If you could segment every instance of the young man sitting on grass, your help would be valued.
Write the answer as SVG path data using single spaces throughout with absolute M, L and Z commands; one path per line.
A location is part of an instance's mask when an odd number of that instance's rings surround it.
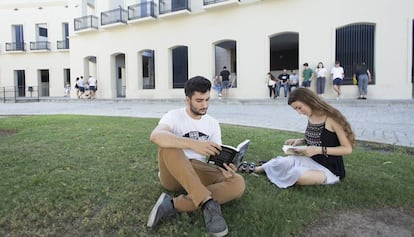
M 225 169 L 215 166 L 206 163 L 206 156 L 218 154 L 221 150 L 221 131 L 218 121 L 207 114 L 210 97 L 211 81 L 199 75 L 188 80 L 185 85 L 186 107 L 170 111 L 161 118 L 157 126 L 150 135 L 150 140 L 159 146 L 158 157 L 160 183 L 166 189 L 174 193 L 182 192 L 186 193 L 173 197 L 165 193 L 160 195 L 149 216 L 147 227 L 155 227 L 160 221 L 174 216 L 178 213 L 195 211 L 200 208 L 203 210 L 205 224 L 208 231 L 215 236 L 225 236 L 229 232 L 226 222 L 222 216 L 220 205 L 241 197 L 245 189 L 245 182 L 243 177 L 236 173 L 237 168 L 233 164 L 225 165 Z

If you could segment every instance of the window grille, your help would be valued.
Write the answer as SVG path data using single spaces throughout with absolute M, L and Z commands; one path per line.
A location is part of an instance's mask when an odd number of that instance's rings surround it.
M 374 62 L 375 48 L 375 24 L 363 23 L 356 23 L 358 24 L 353 24 L 342 27 L 336 30 L 336 58 L 344 69 L 345 73 L 343 84 L 348 85 L 352 85 L 352 78 L 357 64 L 365 63 L 371 73 L 372 77 L 372 83 L 374 82 L 375 74 Z

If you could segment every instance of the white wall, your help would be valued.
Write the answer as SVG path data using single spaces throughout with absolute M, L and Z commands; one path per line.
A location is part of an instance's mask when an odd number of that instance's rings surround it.
M 205 10 L 202 5 L 202 0 L 192 1 L 191 5 L 192 13 L 178 16 L 163 17 L 153 20 L 81 33 L 73 31 L 73 19 L 82 16 L 81 0 L 68 1 L 68 8 L 57 6 L 44 7 L 41 11 L 34 7 L 21 9 L 17 12 L 0 5 L 0 41 L 2 48 L 0 55 L 0 86 L 13 85 L 10 75 L 15 68 L 27 68 L 26 77 L 29 81 L 37 69 L 50 68 L 63 78 L 63 68 L 71 68 L 72 83 L 77 76 L 85 74 L 83 62 L 86 57 L 97 56 L 96 75 L 99 82 L 98 98 L 114 98 L 116 94 L 116 87 L 112 77 L 114 66 L 111 62 L 111 55 L 118 53 L 125 53 L 127 98 L 183 98 L 183 89 L 172 89 L 171 56 L 171 48 L 180 45 L 187 45 L 189 52 L 189 76 L 202 75 L 211 79 L 215 69 L 214 54 L 214 43 L 226 40 L 235 40 L 237 47 L 237 68 L 238 88 L 231 88 L 230 97 L 247 99 L 268 98 L 267 88 L 263 82 L 266 74 L 269 70 L 269 36 L 284 32 L 295 32 L 299 34 L 299 75 L 301 74 L 302 64 L 308 62 L 311 68 L 315 68 L 317 62 L 322 61 L 329 72 L 335 61 L 335 29 L 348 24 L 362 22 L 375 23 L 375 59 L 376 81 L 375 85 L 369 85 L 368 97 L 378 99 L 412 99 L 411 71 L 412 63 L 412 21 L 414 17 L 414 0 L 402 0 L 397 3 L 385 0 L 348 1 L 332 0 L 274 0 L 252 1 L 248 4 L 236 4 Z M 14 54 L 4 52 L 5 42 L 11 42 L 11 24 L 25 24 L 25 43 L 35 40 L 34 28 L 36 23 L 47 23 L 53 50 L 48 53 L 37 53 L 29 52 Z M 146 49 L 155 50 L 155 66 L 156 90 L 142 89 L 142 82 L 138 82 L 139 52 Z M 65 21 L 70 23 L 70 52 L 56 52 L 56 40 L 61 40 L 61 24 Z M 51 95 L 62 95 L 63 79 L 58 77 L 54 83 L 51 76 Z M 346 98 L 356 98 L 358 89 L 354 86 L 342 86 Z M 100 18 L 100 12 L 108 10 L 108 1 L 100 0 L 95 13 Z M 334 97 L 330 78 L 327 79 L 326 97 Z M 137 3 L 137 1 L 126 1 L 126 6 Z M 316 84 L 314 79 L 312 89 Z
M 63 77 L 64 73 L 64 69 L 70 67 L 69 56 L 69 52 L 64 50 L 57 50 L 56 46 L 58 40 L 63 40 L 62 35 L 62 22 L 72 22 L 70 16 L 70 9 L 65 7 L 67 1 L 46 1 L 39 5 L 29 1 L 2 1 L 0 5 L 0 42 L 1 46 L 0 59 L 0 86 L 10 87 L 15 85 L 14 70 L 25 70 L 26 82 L 26 86 L 39 86 L 40 79 L 38 75 L 38 71 L 44 69 L 49 71 L 49 86 L 50 96 L 64 96 L 64 82 Z M 6 52 L 4 44 L 13 42 L 12 33 L 12 24 L 22 24 L 24 31 L 24 38 L 26 51 L 20 52 Z M 51 51 L 43 50 L 34 51 L 30 50 L 30 42 L 37 41 L 36 24 L 47 24 L 48 34 L 47 40 L 50 42 Z

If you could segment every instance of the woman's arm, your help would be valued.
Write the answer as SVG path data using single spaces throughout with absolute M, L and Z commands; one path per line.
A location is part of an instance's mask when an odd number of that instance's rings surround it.
M 353 149 L 351 144 L 343 127 L 338 123 L 329 117 L 326 122 L 326 127 L 327 129 L 336 133 L 339 140 L 340 145 L 336 147 L 327 147 L 326 150 L 327 155 L 334 155 L 339 156 L 351 154 Z

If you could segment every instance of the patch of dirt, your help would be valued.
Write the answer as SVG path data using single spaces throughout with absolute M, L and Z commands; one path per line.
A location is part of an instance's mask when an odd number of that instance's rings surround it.
M 368 209 L 350 210 L 337 213 L 333 216 L 325 217 L 308 226 L 299 237 L 379 237 L 414 237 L 414 211 L 394 208 L 386 208 L 372 210 Z
M 7 136 L 12 135 L 17 133 L 18 131 L 14 129 L 6 130 L 8 129 L 0 129 L 0 137 L 3 136 Z
M 374 142 L 362 141 L 358 141 L 357 143 L 357 147 L 364 150 L 371 151 L 386 152 L 391 153 L 397 151 L 405 152 L 406 153 L 412 155 L 414 155 L 414 147 L 408 147 L 400 146 L 389 144 L 378 143 Z

